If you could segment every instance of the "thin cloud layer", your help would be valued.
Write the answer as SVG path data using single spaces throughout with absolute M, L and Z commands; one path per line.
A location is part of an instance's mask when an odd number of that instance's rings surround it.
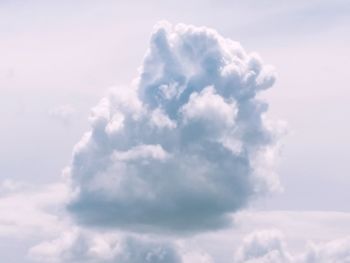
M 8 237 L 25 239 L 34 236 L 39 236 L 56 235 L 66 228 L 66 221 L 63 217 L 64 205 L 67 200 L 68 194 L 68 189 L 66 184 L 62 183 L 56 183 L 40 187 L 22 182 L 6 179 L 0 183 L 0 238 L 4 237 Z
M 86 133 L 75 148 L 72 162 L 69 168 L 73 196 L 68 207 L 77 222 L 86 225 L 136 231 L 171 232 L 178 233 L 199 231 L 223 227 L 230 223 L 229 215 L 242 208 L 255 196 L 277 189 L 280 185 L 272 169 L 275 160 L 277 134 L 265 117 L 267 105 L 256 97 L 258 93 L 271 87 L 276 79 L 270 66 L 264 65 L 257 54 L 247 54 L 237 42 L 224 38 L 211 29 L 180 24 L 175 26 L 160 22 L 155 28 L 139 74 L 130 87 L 121 88 L 101 100 L 91 113 L 91 130 Z
M 60 105 L 49 110 L 49 116 L 53 118 L 54 119 L 58 120 L 65 124 L 67 124 L 71 123 L 77 112 L 77 110 L 73 107 L 70 105 Z

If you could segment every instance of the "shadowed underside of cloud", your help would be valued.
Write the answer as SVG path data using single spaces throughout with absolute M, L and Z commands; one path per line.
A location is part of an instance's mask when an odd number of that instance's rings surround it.
M 276 133 L 264 116 L 268 106 L 256 97 L 257 93 L 271 87 L 276 79 L 270 67 L 263 64 L 257 54 L 247 54 L 237 42 L 224 38 L 211 29 L 180 24 L 175 26 L 160 22 L 155 28 L 139 75 L 131 85 L 110 93 L 91 112 L 91 128 L 76 146 L 73 155 L 73 160 L 69 168 L 73 197 L 68 207 L 78 223 L 100 227 L 120 228 L 124 230 L 166 232 L 192 232 L 223 227 L 229 223 L 229 214 L 245 206 L 253 196 L 279 188 L 278 180 L 273 172 L 276 144 Z

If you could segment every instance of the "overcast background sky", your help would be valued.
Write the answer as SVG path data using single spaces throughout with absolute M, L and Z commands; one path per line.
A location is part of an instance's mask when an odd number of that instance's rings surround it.
M 347 0 L 275 1 L 271 0 L 259 1 L 40 1 L 1 0 L 0 5 L 0 117 L 1 121 L 0 152 L 0 181 L 42 186 L 61 181 L 61 171 L 69 162 L 73 147 L 87 128 L 90 109 L 105 95 L 110 86 L 128 84 L 136 75 L 148 45 L 153 25 L 158 21 L 165 19 L 172 23 L 184 23 L 215 28 L 221 35 L 240 42 L 247 51 L 257 51 L 266 62 L 275 66 L 278 76 L 275 87 L 263 95 L 270 105 L 269 116 L 277 120 L 285 120 L 288 124 L 288 134 L 283 140 L 282 156 L 278 170 L 285 191 L 258 201 L 252 207 L 257 210 L 320 211 L 333 211 L 350 213 L 349 168 L 350 125 L 349 121 L 350 95 L 348 80 L 350 64 L 350 5 Z M 24 252 L 33 242 L 33 238 L 19 239 L 5 234 L 0 240 L 0 254 L 8 262 L 23 262 Z M 1 239 L 9 241 L 5 244 Z

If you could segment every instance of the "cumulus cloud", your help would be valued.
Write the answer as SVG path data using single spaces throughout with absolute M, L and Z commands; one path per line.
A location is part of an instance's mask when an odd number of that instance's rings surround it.
M 112 263 L 116 262 L 123 263 L 177 263 L 182 261 L 174 247 L 171 243 L 156 241 L 151 241 L 144 238 L 136 237 L 124 237 L 114 234 L 98 234 L 84 230 L 74 229 L 65 233 L 60 237 L 52 241 L 42 243 L 32 248 L 28 254 L 31 258 L 39 262 L 62 263 L 68 262 L 73 263 Z
M 239 43 L 223 37 L 211 29 L 180 24 L 175 26 L 160 22 L 155 28 L 139 74 L 131 85 L 111 92 L 91 111 L 91 127 L 74 149 L 72 162 L 69 168 L 73 196 L 68 208 L 78 223 L 100 227 L 120 228 L 124 230 L 164 232 L 191 232 L 223 227 L 230 223 L 229 215 L 243 207 L 255 196 L 278 188 L 278 181 L 269 164 L 274 160 L 277 136 L 264 117 L 268 105 L 255 97 L 258 93 L 272 86 L 275 80 L 273 70 L 262 62 L 258 55 L 246 53 Z
M 244 239 L 242 244 L 237 250 L 234 261 L 236 263 L 314 263 L 346 263 L 350 262 L 350 236 L 348 237 L 337 239 L 323 243 L 319 243 L 309 242 L 309 243 L 303 252 L 293 254 L 288 251 L 285 238 L 279 230 L 264 230 L 262 231 L 258 231 L 248 235 Z
M 231 253 L 226 255 L 214 256 L 208 253 L 201 244 L 193 245 L 191 241 L 183 239 L 180 243 L 175 241 L 171 242 L 167 240 L 141 235 L 129 235 L 113 232 L 97 232 L 85 229 L 78 228 L 74 228 L 65 231 L 57 238 L 51 241 L 47 241 L 39 244 L 31 248 L 29 252 L 29 257 L 35 261 L 47 263 L 63 263 L 67 262 L 74 263 L 112 263 L 116 262 L 121 263 L 211 263 L 221 262 L 246 263 L 348 263 L 350 259 L 350 237 L 335 239 L 327 242 L 319 243 L 309 242 L 305 248 L 301 251 L 289 250 L 288 245 L 289 238 L 276 229 L 268 229 L 256 231 L 245 236 L 242 241 L 234 246 L 229 242 L 222 240 L 219 244 L 211 245 L 218 246 L 231 247 Z
M 276 230 L 266 230 L 253 233 L 244 238 L 242 246 L 238 250 L 235 258 L 235 262 L 240 263 L 287 263 L 291 262 L 291 257 L 287 251 L 284 243 L 282 234 Z
M 301 258 L 300 262 L 309 263 L 326 263 L 330 262 L 339 263 L 350 263 L 350 236 L 334 240 L 329 242 L 317 244 L 315 243 L 309 243 L 307 250 Z

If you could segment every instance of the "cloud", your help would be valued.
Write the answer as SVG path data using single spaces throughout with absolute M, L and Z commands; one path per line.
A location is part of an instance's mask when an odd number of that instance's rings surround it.
M 73 106 L 69 105 L 60 105 L 49 110 L 49 116 L 53 118 L 54 119 L 58 120 L 65 124 L 69 124 L 72 120 L 74 117 L 76 113 L 76 109 Z
M 287 263 L 291 262 L 291 257 L 286 250 L 282 235 L 279 231 L 275 230 L 265 230 L 252 233 L 244 238 L 243 243 L 236 253 L 235 262 L 240 263 Z
M 201 263 L 213 263 L 215 262 L 213 258 L 208 253 L 200 251 L 196 251 L 195 250 L 187 252 L 181 254 L 182 262 L 185 263 L 194 263 L 192 262 Z
M 237 42 L 224 38 L 211 29 L 180 24 L 175 26 L 165 23 L 158 23 L 155 28 L 138 77 L 130 86 L 113 91 L 91 110 L 91 128 L 75 147 L 70 173 L 74 196 L 68 207 L 75 219 L 81 224 L 99 227 L 108 227 L 136 231 L 172 232 L 177 233 L 198 231 L 226 226 L 230 221 L 229 214 L 245 206 L 252 197 L 278 188 L 278 180 L 270 166 L 265 165 L 276 155 L 276 134 L 264 117 L 268 105 L 256 98 L 256 94 L 272 86 L 275 80 L 275 76 L 270 66 L 264 65 L 257 54 L 247 54 Z
M 266 263 L 284 262 L 297 263 L 323 263 L 327 262 L 345 263 L 349 256 L 350 246 L 350 237 L 342 237 L 348 230 L 349 213 L 329 212 L 300 212 L 292 211 L 256 212 L 240 217 L 240 223 L 229 229 L 180 238 L 168 237 L 162 237 L 151 235 L 131 235 L 110 230 L 104 231 L 94 231 L 90 229 L 76 227 L 73 222 L 63 222 L 57 208 L 64 203 L 61 186 L 54 185 L 39 191 L 18 194 L 12 193 L 11 200 L 19 199 L 15 202 L 7 202 L 12 208 L 5 209 L 0 200 L 1 215 L 0 230 L 0 242 L 8 242 L 7 237 L 17 238 L 26 241 L 35 236 L 35 240 L 30 241 L 30 247 L 38 242 L 38 237 L 51 241 L 42 242 L 31 249 L 29 254 L 30 258 L 42 263 L 81 262 L 103 263 L 108 262 L 124 262 L 125 257 L 131 262 L 142 262 L 146 254 L 166 254 L 168 262 L 197 263 L 214 263 L 218 262 L 245 263 L 261 262 Z M 5 222 L 15 215 L 17 219 L 11 224 Z M 247 235 L 252 229 L 257 230 Z M 32 208 L 35 202 L 37 207 Z M 131 254 L 135 257 L 125 256 Z M 22 199 L 17 197 L 23 195 Z
M 85 262 L 90 263 L 110 263 L 114 262 L 125 263 L 143 263 L 147 262 L 154 263 L 178 263 L 182 260 L 172 244 L 165 242 L 157 241 L 153 241 L 140 237 L 125 237 L 114 234 L 99 234 L 80 229 L 75 229 L 66 232 L 59 238 L 49 242 L 42 243 L 32 248 L 29 252 L 29 256 L 33 259 L 39 262 L 62 263 L 66 262 L 75 263 Z
M 313 243 L 310 243 L 306 251 L 302 257 L 301 262 L 310 263 L 325 263 L 329 262 L 340 263 L 350 263 L 350 236 L 334 240 L 329 242 L 317 244 Z
M 262 231 L 258 231 L 248 235 L 244 238 L 243 243 L 238 249 L 236 253 L 234 262 L 237 263 L 311 263 L 326 263 L 330 262 L 339 263 L 345 263 L 350 262 L 350 236 L 333 240 L 323 243 L 318 243 L 310 242 L 303 252 L 291 254 L 288 250 L 284 239 L 285 239 L 281 232 L 277 230 L 264 230 Z
M 5 179 L 1 181 L 0 182 L 0 198 L 3 195 L 13 192 L 20 189 L 23 186 L 21 182 L 15 181 L 11 179 Z
M 4 180 L 2 184 L 0 184 L 0 237 L 20 237 L 23 239 L 26 237 L 48 236 L 59 233 L 63 229 L 65 229 L 66 222 L 62 217 L 64 213 L 64 206 L 68 196 L 68 192 L 67 185 L 63 183 L 58 183 L 47 185 L 44 187 L 40 187 L 11 180 Z
M 234 219 L 235 223 L 235 228 L 231 228 L 230 236 L 237 236 L 240 231 L 244 233 L 250 232 L 256 230 L 270 228 L 276 228 L 282 231 L 287 236 L 289 241 L 293 244 L 293 247 L 297 247 L 304 243 L 308 238 L 312 240 L 331 240 L 343 236 L 345 233 L 350 232 L 350 227 L 349 223 L 350 217 L 350 213 L 345 212 L 327 211 L 290 211 L 286 210 L 276 211 L 263 211 L 245 210 L 236 214 Z M 298 218 L 298 221 L 293 219 Z
M 85 262 L 90 263 L 143 263 L 147 262 L 158 263 L 211 263 L 222 262 L 245 263 L 347 263 L 350 259 L 350 237 L 337 238 L 327 242 L 319 243 L 310 242 L 302 251 L 288 250 L 289 237 L 276 229 L 269 229 L 259 230 L 246 235 L 240 243 L 236 244 L 222 240 L 219 244 L 212 242 L 210 246 L 222 246 L 231 247 L 231 253 L 219 255 L 209 254 L 214 251 L 208 251 L 202 243 L 195 245 L 189 239 L 171 242 L 167 240 L 141 235 L 127 235 L 115 232 L 97 232 L 75 227 L 69 228 L 54 240 L 40 243 L 29 250 L 29 258 L 39 262 L 50 263 L 62 263 L 66 262 L 75 263 Z

